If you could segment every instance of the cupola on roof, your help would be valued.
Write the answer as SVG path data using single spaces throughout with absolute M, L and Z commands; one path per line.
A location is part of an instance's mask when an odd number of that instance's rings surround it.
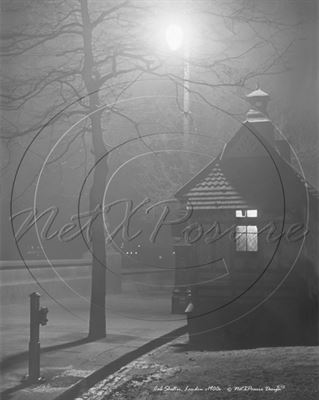
M 255 90 L 245 96 L 252 108 L 247 112 L 247 121 L 252 123 L 265 122 L 270 122 L 268 115 L 267 110 L 268 103 L 270 99 L 269 94 L 264 91 L 258 86 Z
M 246 96 L 247 98 L 262 97 L 268 97 L 269 99 L 269 94 L 264 91 L 258 87 L 258 88 L 247 95 Z

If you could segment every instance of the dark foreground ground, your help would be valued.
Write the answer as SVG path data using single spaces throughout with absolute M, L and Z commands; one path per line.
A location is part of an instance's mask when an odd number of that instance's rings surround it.
M 273 399 L 298 400 L 319 399 L 319 347 L 302 347 L 266 348 L 247 350 L 223 351 L 203 351 L 199 349 L 192 349 L 187 346 L 187 336 L 183 336 L 169 344 L 165 345 L 129 364 L 116 373 L 96 385 L 76 399 L 112 400 L 183 399 Z

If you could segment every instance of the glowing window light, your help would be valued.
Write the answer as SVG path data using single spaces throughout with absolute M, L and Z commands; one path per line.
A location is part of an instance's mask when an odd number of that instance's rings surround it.
M 247 217 L 257 217 L 258 215 L 258 214 L 257 210 L 247 210 Z
M 253 226 L 249 225 L 247 226 L 237 226 L 236 229 L 236 250 L 239 251 L 258 251 L 258 230 L 257 226 Z
M 236 217 L 239 218 L 243 218 L 247 217 L 250 218 L 254 218 L 258 217 L 258 210 L 254 209 L 252 210 L 236 210 Z

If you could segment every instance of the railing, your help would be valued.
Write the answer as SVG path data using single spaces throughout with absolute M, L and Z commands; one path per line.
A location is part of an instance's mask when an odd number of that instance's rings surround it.
M 93 260 L 89 259 L 64 259 L 50 260 L 50 263 L 46 260 L 42 260 L 36 259 L 38 260 L 0 260 L 0 270 L 12 270 L 25 269 L 27 264 L 29 269 L 38 268 L 50 268 L 52 264 L 55 267 L 61 267 L 84 266 L 90 266 Z
M 68 259 L 44 260 L 38 260 L 0 260 L 0 271 L 11 270 L 21 270 L 26 268 L 26 265 L 29 269 L 44 268 L 51 268 L 52 265 L 54 268 L 65 267 L 89 267 L 92 263 L 92 259 Z M 122 275 L 127 275 L 151 273 L 163 273 L 173 271 L 173 268 L 144 268 L 146 269 L 139 268 L 123 269 L 122 267 L 121 272 Z

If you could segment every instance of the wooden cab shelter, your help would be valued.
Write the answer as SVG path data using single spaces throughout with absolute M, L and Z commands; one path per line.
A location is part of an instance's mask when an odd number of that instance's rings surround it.
M 172 226 L 172 234 L 175 240 L 175 289 L 173 295 L 173 312 L 186 312 L 190 342 L 217 348 L 235 348 L 300 345 L 315 345 L 318 341 L 318 265 L 316 261 L 318 236 L 318 191 L 310 185 L 291 163 L 290 146 L 275 128 L 267 113 L 269 95 L 260 88 L 246 96 L 252 108 L 247 112 L 247 119 L 218 156 L 176 193 L 182 211 L 187 217 L 183 222 Z M 178 295 L 183 299 L 178 305 Z

